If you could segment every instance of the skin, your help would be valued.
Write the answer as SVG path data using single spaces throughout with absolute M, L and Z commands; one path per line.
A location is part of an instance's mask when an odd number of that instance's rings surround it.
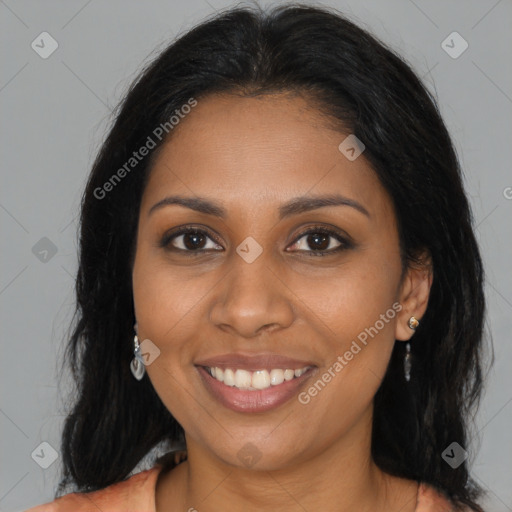
M 133 277 L 134 302 L 140 340 L 151 339 L 161 353 L 146 369 L 158 396 L 186 431 L 188 460 L 159 477 L 156 490 L 156 511 L 181 510 L 260 510 L 415 511 L 417 483 L 389 476 L 378 469 L 370 457 L 373 398 L 384 375 L 395 340 L 408 341 L 414 332 L 406 325 L 411 314 L 420 319 L 427 306 L 432 277 L 428 267 L 406 269 L 402 275 L 397 227 L 392 201 L 363 155 L 350 162 L 337 147 L 346 138 L 302 97 L 280 94 L 246 98 L 230 95 L 204 97 L 172 133 L 156 159 L 141 203 Z M 212 399 L 203 384 L 193 362 L 222 354 L 271 352 L 313 362 L 319 368 L 301 390 L 306 390 L 345 352 L 364 329 L 371 326 L 397 302 L 403 307 L 306 406 L 293 399 L 271 411 L 250 414 L 234 412 Z M 358 202 L 368 211 L 368 216 L 349 206 L 329 206 L 279 219 L 277 208 L 294 197 L 330 194 L 335 192 Z M 319 246 L 300 233 L 315 225 L 350 235 L 354 246 L 323 256 L 309 256 Z M 158 245 L 166 231 L 187 224 L 210 230 L 220 241 L 206 237 L 198 246 L 210 251 L 198 256 L 185 254 L 184 236 L 177 236 L 165 249 Z M 188 197 L 203 196 L 220 203 L 228 212 L 225 220 L 175 204 L 147 212 L 166 196 L 178 194 Z M 235 250 L 250 235 L 264 250 L 250 265 Z M 249 442 L 262 456 L 250 469 L 236 455 Z M 334 237 L 324 246 L 330 250 L 340 245 Z

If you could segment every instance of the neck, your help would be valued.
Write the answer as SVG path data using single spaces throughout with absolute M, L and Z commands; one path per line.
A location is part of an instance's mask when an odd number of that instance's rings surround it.
M 381 471 L 371 459 L 370 436 L 360 439 L 346 436 L 335 443 L 326 443 L 326 449 L 312 457 L 300 459 L 276 470 L 261 470 L 236 467 L 227 464 L 192 441 L 187 439 L 188 459 L 159 479 L 156 494 L 156 511 L 185 510 L 204 512 L 222 510 L 277 510 L 284 512 L 303 510 L 335 510 L 341 512 L 355 511 L 366 512 L 378 510 L 382 512 L 394 511 L 415 512 L 417 489 L 416 482 L 393 477 Z
M 322 460 L 318 459 L 304 462 L 285 469 L 270 471 L 262 471 L 223 467 L 221 471 L 212 471 L 207 467 L 198 468 L 191 460 L 187 468 L 188 494 L 185 505 L 193 506 L 198 510 L 226 510 L 225 503 L 232 503 L 230 510 L 277 510 L 284 512 L 301 510 L 367 510 L 361 505 L 366 501 L 368 510 L 377 510 L 380 496 L 380 475 L 378 470 L 371 464 L 361 468 L 360 461 L 338 460 L 334 457 L 326 456 Z M 208 497 L 196 505 L 198 497 Z M 353 469 L 343 472 L 343 467 Z M 358 468 L 354 474 L 353 468 Z

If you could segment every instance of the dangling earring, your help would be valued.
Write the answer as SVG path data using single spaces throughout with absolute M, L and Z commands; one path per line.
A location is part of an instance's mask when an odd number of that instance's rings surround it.
M 409 383 L 411 374 L 412 360 L 411 351 L 409 342 L 407 342 L 406 347 L 406 353 L 404 357 L 404 372 L 405 380 Z M 408 322 L 409 328 L 415 331 L 419 325 L 419 321 L 413 316 L 411 316 Z
M 412 365 L 411 358 L 412 360 L 410 349 L 410 343 L 406 343 L 406 353 L 404 359 L 404 373 L 405 379 L 408 383 L 410 380 L 410 374 Z
M 145 373 L 145 365 L 144 365 L 140 347 L 137 334 L 134 337 L 134 357 L 130 364 L 130 368 L 133 375 L 139 382 L 142 379 Z

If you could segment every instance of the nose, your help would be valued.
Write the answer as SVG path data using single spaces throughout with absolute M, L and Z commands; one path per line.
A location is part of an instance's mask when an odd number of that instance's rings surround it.
M 222 330 L 230 331 L 238 337 L 251 338 L 257 337 L 262 332 L 270 332 L 290 326 L 294 318 L 294 310 L 292 304 L 293 294 L 278 276 L 275 270 L 271 269 L 268 260 L 262 255 L 258 259 L 251 263 L 245 261 L 237 255 L 228 272 L 219 284 L 218 291 L 210 311 L 210 321 Z

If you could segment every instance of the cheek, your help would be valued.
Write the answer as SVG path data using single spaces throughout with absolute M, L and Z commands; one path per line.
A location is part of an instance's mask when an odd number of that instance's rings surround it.
M 391 308 L 396 299 L 396 291 L 400 270 L 397 265 L 383 267 L 380 263 L 371 262 L 369 257 L 357 257 L 343 264 L 339 268 L 322 275 L 309 276 L 303 275 L 295 279 L 295 282 L 290 285 L 294 292 L 306 306 L 305 311 L 309 308 L 314 314 L 312 322 L 316 316 L 316 323 L 324 326 L 332 338 L 342 341 L 356 336 L 366 328 L 374 325 L 377 320 Z M 390 323 L 386 322 L 384 326 L 380 326 L 379 330 L 390 331 Z M 393 309 L 389 315 L 392 321 L 396 315 Z
M 330 368 L 332 373 L 325 376 L 326 380 L 332 379 L 328 386 L 332 390 L 337 390 L 332 400 L 349 400 L 355 396 L 364 395 L 364 400 L 370 401 L 385 373 L 395 341 L 395 326 L 397 315 L 402 306 L 397 302 L 396 289 L 400 274 L 400 262 L 389 259 L 383 264 L 381 258 L 372 253 L 355 258 L 343 265 L 327 279 L 298 279 L 292 288 L 306 306 L 303 311 L 320 332 L 320 337 L 324 339 L 323 351 L 325 366 L 319 377 Z M 330 376 L 334 373 L 336 378 Z
M 194 287 L 186 276 L 186 272 L 179 269 L 170 269 L 168 264 L 161 258 L 155 258 L 147 249 L 140 249 L 136 258 L 133 271 L 133 291 L 135 310 L 141 336 L 148 337 L 158 343 L 164 344 L 166 340 L 176 338 L 168 333 L 189 314 L 200 301 L 202 288 Z
M 313 303 L 318 304 L 316 310 L 322 321 L 316 320 L 316 324 L 322 331 L 324 342 L 324 365 L 299 397 L 301 405 L 310 411 L 308 416 L 318 429 L 322 429 L 327 437 L 336 438 L 341 433 L 346 432 L 369 411 L 374 397 L 384 377 L 394 344 L 394 325 L 399 304 L 394 301 L 393 286 L 384 280 L 376 284 L 374 276 L 352 270 L 349 274 L 332 281 L 331 285 L 336 286 L 337 292 L 331 292 L 327 301 L 324 288 L 317 288 L 313 294 L 309 288 L 307 303 L 314 310 Z
M 137 253 L 134 265 L 132 277 L 134 303 L 140 340 L 149 339 L 157 346 L 160 352 L 158 356 L 146 369 L 149 379 L 162 402 L 178 421 L 193 427 L 196 423 L 201 424 L 201 415 L 190 401 L 190 394 L 186 389 L 186 383 L 189 378 L 190 365 L 186 365 L 187 359 L 187 344 L 179 341 L 184 338 L 184 331 L 188 332 L 191 327 L 187 316 L 197 299 L 190 287 L 183 285 L 183 280 L 178 279 L 180 272 L 171 272 L 160 262 L 156 261 L 148 249 L 140 248 Z

